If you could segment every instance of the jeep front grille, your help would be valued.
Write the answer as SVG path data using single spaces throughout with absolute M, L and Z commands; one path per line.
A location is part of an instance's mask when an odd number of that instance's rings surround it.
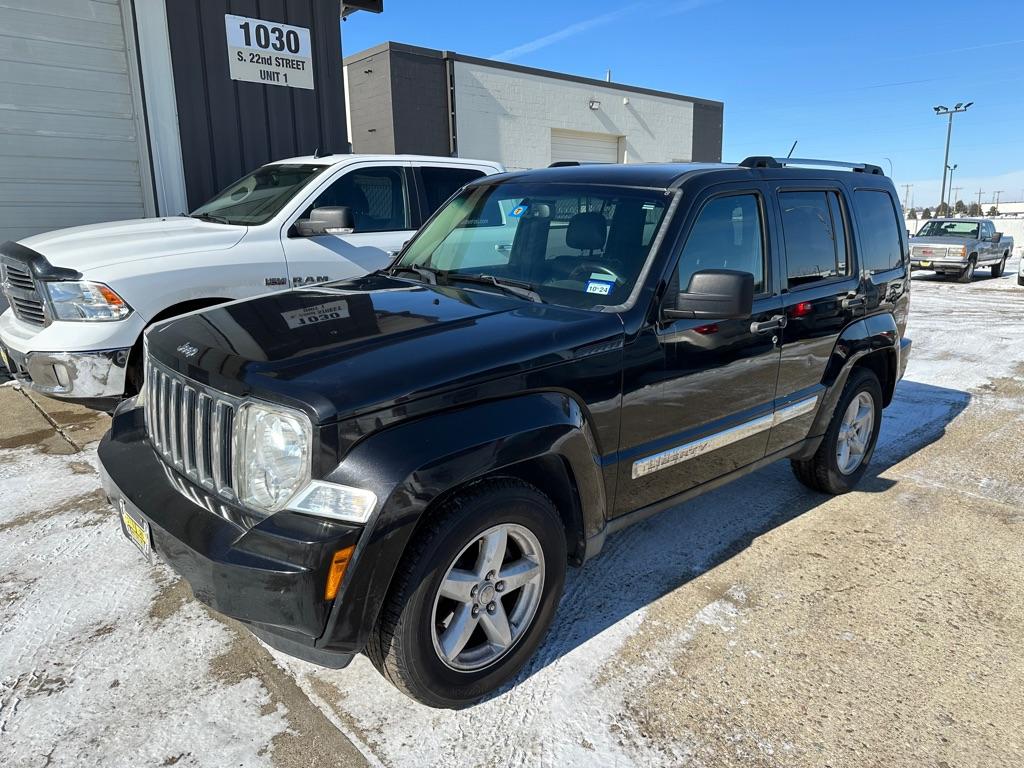
M 146 360 L 145 382 L 145 418 L 148 437 L 165 462 L 199 485 L 227 499 L 235 500 L 233 466 L 235 401 L 155 362 L 150 358 Z
M 49 321 L 45 309 L 45 305 L 35 283 L 33 276 L 27 267 L 20 263 L 4 260 L 0 266 L 0 278 L 3 284 L 3 291 L 9 303 L 16 318 L 28 324 L 39 326 L 47 326 Z

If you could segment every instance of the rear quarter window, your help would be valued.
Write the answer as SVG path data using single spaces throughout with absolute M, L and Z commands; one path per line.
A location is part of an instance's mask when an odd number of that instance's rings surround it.
M 890 195 L 884 191 L 866 190 L 857 190 L 854 195 L 857 216 L 860 224 L 861 242 L 861 263 L 869 273 L 874 274 L 898 268 L 902 265 L 902 240 L 900 236 L 900 223 L 896 216 L 896 212 Z

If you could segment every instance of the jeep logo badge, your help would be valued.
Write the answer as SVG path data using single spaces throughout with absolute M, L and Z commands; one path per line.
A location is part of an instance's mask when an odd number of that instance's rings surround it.
M 187 342 L 177 347 L 177 351 L 186 358 L 192 358 L 200 351 L 197 347 L 188 342 Z

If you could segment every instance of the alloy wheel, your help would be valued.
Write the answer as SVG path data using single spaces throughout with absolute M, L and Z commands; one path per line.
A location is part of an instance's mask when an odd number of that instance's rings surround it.
M 839 471 L 845 475 L 854 473 L 864 460 L 874 430 L 875 412 L 874 400 L 868 392 L 860 392 L 850 403 L 844 414 L 837 438 L 836 460 Z
M 543 550 L 537 536 L 524 526 L 513 524 L 501 524 L 484 531 L 463 549 L 449 566 L 434 599 L 431 630 L 434 649 L 441 661 L 450 668 L 463 672 L 474 672 L 493 664 L 507 654 L 530 626 L 540 604 L 543 591 L 545 570 Z

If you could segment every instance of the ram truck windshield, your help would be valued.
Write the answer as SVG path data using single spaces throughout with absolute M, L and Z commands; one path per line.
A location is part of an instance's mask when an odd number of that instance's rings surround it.
M 228 187 L 211 200 L 198 208 L 189 215 L 196 218 L 226 224 L 247 226 L 263 224 L 270 220 L 301 190 L 314 178 L 326 170 L 330 166 L 306 164 L 274 164 L 262 167 Z

